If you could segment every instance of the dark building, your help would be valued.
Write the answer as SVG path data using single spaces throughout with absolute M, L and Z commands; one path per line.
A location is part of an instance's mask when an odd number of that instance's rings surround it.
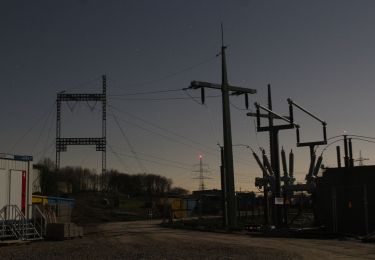
M 330 232 L 354 235 L 364 235 L 375 231 L 375 166 L 357 166 L 359 167 L 335 168 L 327 168 L 323 173 L 322 177 L 318 178 L 317 183 L 317 187 L 315 195 L 315 213 L 319 224 L 325 225 Z

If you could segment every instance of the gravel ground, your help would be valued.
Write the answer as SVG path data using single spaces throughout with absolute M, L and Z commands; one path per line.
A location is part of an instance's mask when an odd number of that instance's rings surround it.
M 156 222 L 118 222 L 86 227 L 86 234 L 85 238 L 55 242 L 49 241 L 34 242 L 26 244 L 12 245 L 0 247 L 0 259 L 106 259 L 338 259 L 375 259 L 375 244 L 362 244 L 354 241 L 314 240 L 263 238 L 253 238 L 247 235 L 220 234 L 215 233 L 168 229 L 159 227 Z

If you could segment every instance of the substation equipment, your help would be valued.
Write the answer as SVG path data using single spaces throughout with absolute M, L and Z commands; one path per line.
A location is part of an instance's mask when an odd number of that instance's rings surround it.
M 289 116 L 284 116 L 272 111 L 272 102 L 270 85 L 268 85 L 268 107 L 265 107 L 255 102 L 256 113 L 248 113 L 248 116 L 256 116 L 257 132 L 269 132 L 270 140 L 270 148 L 271 164 L 269 161 L 265 151 L 263 148 L 261 159 L 254 150 L 253 155 L 262 171 L 263 176 L 255 178 L 255 185 L 259 188 L 263 188 L 264 204 L 264 224 L 269 226 L 269 212 L 272 211 L 272 222 L 277 228 L 286 227 L 294 220 L 288 220 L 288 208 L 294 193 L 298 191 L 314 194 L 316 189 L 316 180 L 323 159 L 321 154 L 317 159 L 315 146 L 327 144 L 326 127 L 326 122 L 320 119 L 307 110 L 290 99 L 287 100 L 289 105 Z M 310 149 L 310 166 L 306 176 L 306 184 L 295 184 L 294 171 L 294 155 L 292 150 L 289 155 L 289 170 L 287 166 L 286 154 L 283 148 L 280 153 L 278 133 L 281 130 L 295 129 L 296 129 L 297 143 L 297 147 L 304 147 L 308 146 Z M 295 107 L 321 123 L 323 131 L 323 139 L 315 142 L 300 142 L 300 126 L 294 122 L 294 107 Z M 261 126 L 261 118 L 268 118 L 268 126 Z M 273 124 L 275 119 L 284 121 L 288 124 L 277 125 Z M 283 172 L 283 176 L 281 176 L 280 161 L 280 155 L 281 153 L 281 160 Z M 259 111 L 265 111 L 264 115 Z
M 352 151 L 352 140 L 346 135 L 342 137 L 344 149 L 344 166 L 341 165 L 340 145 L 336 147 L 337 155 L 337 167 L 333 168 L 326 168 L 323 172 L 322 177 L 317 178 L 316 193 L 316 206 L 317 224 L 326 226 L 327 230 L 332 233 L 356 235 L 368 235 L 375 231 L 375 165 L 363 166 L 364 165 L 355 166 Z

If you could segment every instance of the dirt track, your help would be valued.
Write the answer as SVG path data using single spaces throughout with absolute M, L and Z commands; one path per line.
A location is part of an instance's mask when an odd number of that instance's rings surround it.
M 57 242 L 46 241 L 12 246 L 0 247 L 0 259 L 375 259 L 375 244 L 364 244 L 354 241 L 318 240 L 287 239 L 271 238 L 254 238 L 247 235 L 236 235 L 168 229 L 159 227 L 156 222 L 149 222 L 124 222 L 103 224 L 97 227 L 88 227 L 86 238 Z

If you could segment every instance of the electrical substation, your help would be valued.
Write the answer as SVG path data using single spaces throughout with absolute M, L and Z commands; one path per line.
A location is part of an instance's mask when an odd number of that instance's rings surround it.
M 156 186 L 155 176 L 144 171 L 142 181 L 134 182 L 139 186 L 151 183 L 144 193 L 140 208 L 147 211 L 147 218 L 160 217 L 165 225 L 172 224 L 176 221 L 183 221 L 185 226 L 189 226 L 189 218 L 198 217 L 198 226 L 213 225 L 227 231 L 244 230 L 270 235 L 291 237 L 300 236 L 336 237 L 340 235 L 371 235 L 375 230 L 375 166 L 364 166 L 361 152 L 358 166 L 354 165 L 356 161 L 353 157 L 353 141 L 368 141 L 369 137 L 350 135 L 327 137 L 327 123 L 319 117 L 290 98 L 286 99 L 287 115 L 274 111 L 271 84 L 267 86 L 267 106 L 262 105 L 258 102 L 254 103 L 255 112 L 249 109 L 249 95 L 255 95 L 258 90 L 229 84 L 227 72 L 226 53 L 222 31 L 221 62 L 221 84 L 192 80 L 190 86 L 177 91 L 199 90 L 202 105 L 206 102 L 205 89 L 221 90 L 223 145 L 219 145 L 220 173 L 220 189 L 209 190 L 205 184 L 207 169 L 203 161 L 203 156 L 199 155 L 199 169 L 195 171 L 199 183 L 197 190 L 188 195 L 169 192 L 171 183 L 165 180 L 164 186 Z M 0 173 L 2 185 L 0 196 L 0 239 L 5 240 L 11 239 L 34 240 L 46 238 L 62 239 L 82 236 L 82 230 L 71 222 L 71 213 L 75 204 L 74 200 L 65 197 L 72 193 L 72 187 L 63 182 L 58 185 L 59 192 L 63 197 L 45 196 L 46 184 L 34 194 L 31 184 L 43 178 L 44 167 L 32 164 L 32 156 L 3 155 L 0 159 L 2 167 Z M 67 147 L 73 145 L 93 145 L 102 155 L 101 181 L 99 187 L 87 180 L 79 183 L 79 188 L 102 193 L 107 207 L 119 208 L 122 195 L 127 204 L 133 197 L 138 197 L 140 192 L 132 187 L 125 188 L 131 176 L 121 181 L 121 174 L 116 172 L 107 176 L 107 145 L 116 156 L 120 156 L 107 144 L 107 78 L 102 75 L 102 93 L 57 93 L 56 106 L 56 135 L 55 142 L 56 160 L 53 174 L 58 174 L 60 170 L 60 152 L 67 152 Z M 243 145 L 252 150 L 253 160 L 257 165 L 259 173 L 255 179 L 249 179 L 248 183 L 253 183 L 260 193 L 236 191 L 235 182 L 236 174 L 234 168 L 232 134 L 230 103 L 230 96 L 244 96 L 246 115 L 254 119 L 257 133 L 268 135 L 269 147 L 256 149 Z M 63 102 L 101 102 L 102 127 L 101 136 L 93 137 L 65 137 L 63 133 L 62 112 L 61 107 Z M 321 124 L 321 137 L 314 141 L 304 142 L 301 138 L 301 126 L 295 118 L 295 110 Z M 305 181 L 296 183 L 295 175 L 295 153 L 304 148 L 309 148 L 309 162 L 306 166 Z M 336 146 L 337 160 L 337 167 L 324 167 L 324 153 L 328 147 L 339 141 L 343 143 L 344 153 L 343 166 L 340 146 Z M 279 137 L 280 130 L 295 132 L 295 150 L 284 151 L 283 141 Z M 136 150 L 123 130 L 117 117 L 111 113 L 140 168 L 144 169 Z M 213 217 L 201 223 L 205 214 Z M 152 187 L 156 187 L 158 194 L 151 192 Z M 120 195 L 119 189 L 125 189 L 125 193 Z M 322 151 L 318 153 L 318 147 L 323 147 Z M 118 212 L 113 214 L 126 215 Z
M 375 122 L 372 118 L 375 111 L 375 30 L 375 0 L 319 1 L 274 0 L 204 1 L 43 1 L 2 1 L 1 83 L 0 182 L 0 260 L 107 259 L 145 260 L 149 259 L 290 260 L 375 259 Z

